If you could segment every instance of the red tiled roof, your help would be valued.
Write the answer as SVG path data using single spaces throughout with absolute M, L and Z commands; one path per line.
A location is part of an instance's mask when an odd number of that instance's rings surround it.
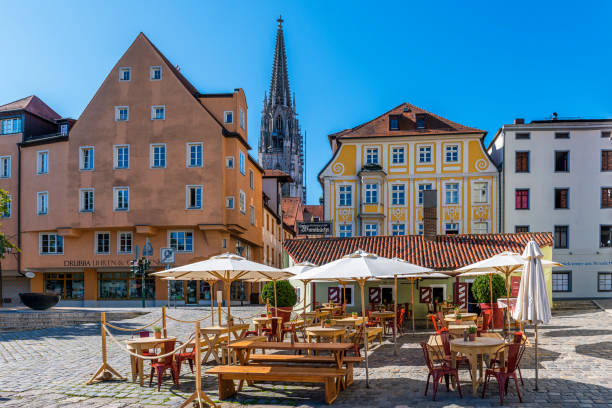
M 281 207 L 283 214 L 283 221 L 289 226 L 295 229 L 296 223 L 303 221 L 303 219 L 301 207 L 302 207 L 301 200 L 299 197 L 286 197 L 282 199 L 281 203 Z
M 32 95 L 13 102 L 0 106 L 0 112 L 19 110 L 24 110 L 38 116 L 53 122 L 54 121 L 62 117 L 52 109 L 39 98 L 34 95 Z
M 304 205 L 303 208 L 304 220 L 312 221 L 313 216 L 314 217 L 318 217 L 320 221 L 323 221 L 323 217 L 324 211 L 323 205 Z
M 264 172 L 263 177 L 266 178 L 278 178 L 282 180 L 280 181 L 286 181 L 290 182 L 293 181 L 292 177 L 287 173 L 277 169 L 265 169 Z
M 423 236 L 415 235 L 338 238 L 294 239 L 284 241 L 284 248 L 295 263 L 307 261 L 319 265 L 327 263 L 354 252 L 359 249 L 382 256 L 390 258 L 399 257 L 411 263 L 432 269 L 450 271 L 485 259 L 505 251 L 522 253 L 525 246 L 531 239 L 535 240 L 540 247 L 552 246 L 553 242 L 552 233 L 508 233 L 504 234 L 479 234 L 445 235 L 437 236 L 435 241 L 425 241 Z
M 402 103 L 402 104 L 383 114 L 372 120 L 350 129 L 346 129 L 342 131 L 329 135 L 330 140 L 335 138 L 336 139 L 359 137 L 403 136 L 413 136 L 439 134 L 476 133 L 481 133 L 485 135 L 486 131 L 462 125 L 432 113 L 408 103 Z M 416 129 L 416 114 L 427 114 L 427 129 Z M 395 116 L 399 118 L 400 130 L 389 130 L 389 115 Z

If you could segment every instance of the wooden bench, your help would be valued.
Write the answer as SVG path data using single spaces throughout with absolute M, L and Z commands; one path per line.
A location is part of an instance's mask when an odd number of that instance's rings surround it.
M 235 395 L 237 391 L 234 384 L 234 380 L 268 382 L 311 383 L 321 383 L 325 384 L 325 402 L 329 404 L 333 403 L 338 395 L 340 387 L 340 380 L 345 374 L 345 369 L 329 368 L 312 368 L 296 366 L 275 366 L 252 365 L 248 366 L 221 366 L 215 367 L 206 371 L 207 374 L 218 374 L 218 385 L 219 399 L 223 400 Z
M 374 341 L 377 337 L 381 345 L 383 341 L 383 328 L 381 327 L 371 327 L 367 328 L 367 338 L 369 343 Z

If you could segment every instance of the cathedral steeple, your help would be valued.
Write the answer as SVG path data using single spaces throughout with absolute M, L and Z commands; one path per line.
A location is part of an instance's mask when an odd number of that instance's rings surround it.
M 282 26 L 283 20 L 281 15 L 277 20 L 278 24 L 276 38 L 276 42 L 270 88 L 270 101 L 273 103 L 285 106 L 291 106 L 291 95 L 290 91 L 285 48 L 283 28 Z

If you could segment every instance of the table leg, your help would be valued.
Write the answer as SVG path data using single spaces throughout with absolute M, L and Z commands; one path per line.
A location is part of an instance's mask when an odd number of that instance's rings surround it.
M 143 359 L 139 358 L 138 359 L 138 368 L 139 382 L 141 387 L 145 386 L 144 385 L 144 376 Z
M 208 346 L 208 349 L 202 361 L 202 364 L 206 364 L 207 361 L 211 354 L 212 354 L 215 360 L 218 364 L 222 364 L 217 352 L 218 346 L 217 344 L 220 336 L 218 332 L 214 337 L 212 341 L 212 343 L 208 336 L 209 335 L 204 335 L 203 337 Z
M 477 394 L 478 386 L 479 382 L 477 376 L 477 372 L 478 356 L 474 354 L 466 354 L 470 362 L 472 375 L 472 387 L 473 395 L 476 396 Z
M 130 361 L 132 378 L 132 382 L 135 382 L 138 374 L 137 369 L 137 364 L 136 357 L 130 355 Z

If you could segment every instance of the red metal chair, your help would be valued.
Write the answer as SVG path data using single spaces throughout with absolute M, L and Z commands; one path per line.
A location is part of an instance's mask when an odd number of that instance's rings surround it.
M 446 327 L 442 326 L 440 327 L 442 328 L 438 329 L 437 319 L 435 315 L 431 315 L 431 317 L 436 334 L 440 335 L 443 332 L 448 332 L 448 330 Z
M 194 373 L 194 368 L 196 351 L 195 348 L 195 343 L 190 344 L 192 345 L 186 347 L 183 351 L 175 354 L 174 360 L 177 380 L 177 384 L 179 376 L 180 378 L 180 373 L 183 362 L 187 361 L 192 373 Z M 184 343 L 177 341 L 178 345 L 182 345 Z M 191 351 L 187 351 L 188 348 L 191 348 Z
M 178 389 L 178 377 L 176 371 L 176 367 L 174 363 L 173 355 L 169 355 L 156 361 L 151 360 L 151 370 L 149 387 L 151 387 L 154 374 L 155 372 L 157 375 L 157 379 L 158 391 L 160 391 L 161 384 L 164 374 L 167 369 L 170 369 L 173 380 Z M 166 354 L 171 352 L 175 349 L 176 339 L 161 342 L 154 345 L 154 349 L 160 349 L 160 354 Z
M 442 329 L 440 336 L 444 353 L 443 359 L 450 365 L 452 363 L 452 359 L 450 343 L 450 335 L 448 331 Z M 469 359 L 466 356 L 458 355 L 456 357 L 456 365 L 458 370 L 461 365 L 465 365 L 472 379 L 471 366 Z
M 290 334 L 292 337 L 294 342 L 298 342 L 296 327 L 294 326 L 296 326 L 295 322 L 291 322 L 289 326 L 282 325 L 284 326 L 281 329 L 281 337 L 280 341 L 283 342 L 284 340 L 285 334 Z
M 373 310 L 368 310 L 367 313 L 368 320 L 366 324 L 367 327 L 375 327 L 379 326 L 380 322 L 378 318 L 373 318 L 372 316 Z
M 364 329 L 365 331 L 364 325 L 360 325 L 356 332 L 355 333 L 352 339 L 352 348 L 355 356 L 357 357 L 361 357 L 360 352 L 360 348 L 363 347 Z
M 278 325 L 280 320 L 273 318 L 275 319 L 271 319 L 271 322 L 270 327 L 266 327 L 262 329 L 263 333 L 267 334 L 268 340 L 270 343 L 274 338 L 276 341 L 280 341 L 279 337 L 278 336 Z
M 447 391 L 450 391 L 449 386 L 449 377 L 455 379 L 457 385 L 457 389 L 460 396 L 462 399 L 462 394 L 459 381 L 457 369 L 449 366 L 444 360 L 439 364 L 434 364 L 430 358 L 430 350 L 436 353 L 436 350 L 422 341 L 420 344 L 423 350 L 426 364 L 428 369 L 428 374 L 425 392 L 424 394 L 426 397 L 429 385 L 430 377 L 433 377 L 433 399 L 435 402 L 438 386 L 438 385 L 444 377 L 446 383 Z
M 514 333 L 513 344 L 524 344 L 523 332 L 519 331 Z M 519 377 L 523 386 L 524 384 L 520 367 L 520 363 L 526 347 L 523 347 L 519 355 L 517 365 L 517 370 L 519 373 Z M 501 365 L 501 362 L 494 356 L 490 361 L 489 366 L 490 368 L 496 365 Z
M 520 343 L 512 343 L 504 346 L 497 351 L 496 360 L 501 361 L 499 354 L 504 351 L 508 357 L 506 367 L 493 367 L 486 370 L 482 393 L 482 398 L 485 398 L 486 387 L 491 376 L 495 377 L 498 383 L 499 387 L 500 404 L 503 405 L 504 394 L 506 396 L 508 389 L 508 385 L 510 378 L 514 379 L 515 384 L 520 403 L 523 403 L 521 396 L 516 373 L 521 356 L 524 351 L 525 345 Z
M 404 309 L 400 308 L 397 313 L 397 322 L 395 330 L 397 330 L 398 333 L 403 334 L 403 329 Z M 385 331 L 386 333 L 387 329 L 394 330 L 394 320 L 392 319 L 389 319 L 385 320 Z

